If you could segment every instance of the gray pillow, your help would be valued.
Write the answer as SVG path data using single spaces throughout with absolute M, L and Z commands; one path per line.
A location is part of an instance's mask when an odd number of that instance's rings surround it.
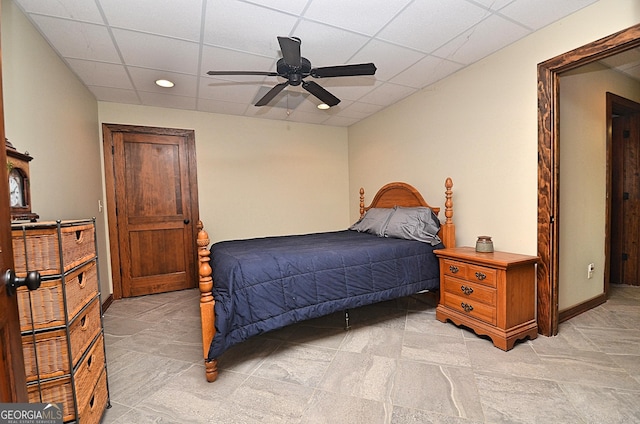
M 394 212 L 394 208 L 372 208 L 367 211 L 363 217 L 348 229 L 360 232 L 367 232 L 383 238 L 389 219 Z
M 434 246 L 442 241 L 437 235 L 440 228 L 440 223 L 437 217 L 430 208 L 424 207 L 414 207 L 410 208 L 404 207 L 396 207 L 394 213 L 390 218 L 386 227 L 385 236 L 419 241 L 429 243 Z

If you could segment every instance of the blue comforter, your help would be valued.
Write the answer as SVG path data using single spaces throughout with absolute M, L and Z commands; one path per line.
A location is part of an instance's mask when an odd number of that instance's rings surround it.
M 219 242 L 211 246 L 211 265 L 213 270 L 216 322 L 216 333 L 209 351 L 209 359 L 215 359 L 230 347 L 252 336 L 297 322 L 352 308 L 409 295 L 424 290 L 439 289 L 439 266 L 433 250 L 444 246 L 394 238 L 382 238 L 366 233 L 346 230 L 334 232 Z

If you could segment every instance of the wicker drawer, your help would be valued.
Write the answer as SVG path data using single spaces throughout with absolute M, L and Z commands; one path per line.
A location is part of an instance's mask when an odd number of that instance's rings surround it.
M 78 366 L 74 378 L 79 408 L 82 412 L 84 405 L 88 404 L 93 394 L 94 389 L 105 367 L 104 340 L 101 334 L 83 360 Z
M 69 327 L 71 343 L 71 352 L 73 360 L 73 366 L 75 366 L 82 355 L 96 337 L 101 331 L 101 323 L 99 299 L 95 298 L 87 309 L 82 312 Z
M 37 382 L 28 385 L 27 388 L 29 403 L 62 403 L 63 412 L 63 421 L 67 422 L 75 419 L 75 413 L 73 395 L 73 390 L 70 377 L 65 377 L 55 380 L 51 380 L 40 383 L 39 386 Z
M 95 257 L 95 240 L 94 227 L 92 223 L 61 224 L 59 228 L 57 223 L 51 222 L 47 223 L 30 223 L 13 226 L 12 235 L 15 269 L 17 275 L 24 277 L 28 271 L 39 271 L 42 276 L 62 274 L 79 265 Z M 61 263 L 60 254 L 62 250 L 63 258 Z
M 38 368 L 40 372 L 40 380 L 72 373 L 69 365 L 66 334 L 66 329 L 44 332 L 36 334 L 36 348 L 34 349 L 32 334 L 26 334 L 22 336 L 23 350 L 25 365 L 25 371 L 27 375 L 27 381 L 33 381 L 38 379 Z M 88 308 L 70 325 L 69 329 L 73 366 L 77 364 L 82 355 L 101 331 L 100 310 L 97 297 Z M 37 363 L 36 360 L 36 350 L 37 352 Z
M 87 397 L 87 401 L 86 404 L 79 403 L 79 410 L 81 411 L 79 415 L 79 422 L 82 424 L 99 424 L 108 401 L 107 376 L 103 368 L 103 371 L 99 377 L 98 382 L 90 393 L 91 395 Z
M 36 344 L 36 348 L 34 351 L 33 334 L 22 335 L 23 354 L 25 365 L 25 370 L 28 382 L 34 381 L 38 379 L 38 370 L 40 371 L 39 378 L 44 379 L 62 376 L 70 373 L 67 338 L 65 329 L 35 334 Z M 36 349 L 37 351 L 37 363 L 36 360 Z
M 496 304 L 496 291 L 495 289 L 467 281 L 449 277 L 450 276 L 444 276 L 444 290 L 452 294 L 465 298 L 470 302 L 479 302 L 494 307 Z
M 58 379 L 46 381 L 39 384 L 35 383 L 31 384 L 27 387 L 29 403 L 62 403 L 63 412 L 63 421 L 68 422 L 76 420 L 76 414 L 74 406 L 73 393 L 73 387 L 70 376 Z M 85 403 L 78 402 L 78 409 L 81 411 L 78 420 L 81 424 L 95 424 L 100 423 L 104 410 L 108 401 L 107 379 L 104 366 L 94 385 L 87 387 L 80 387 L 76 381 L 77 392 L 80 396 L 84 390 L 87 393 Z
M 18 289 L 18 297 L 21 331 L 31 331 L 32 328 L 37 330 L 55 326 L 60 326 L 73 319 L 89 300 L 96 296 L 98 292 L 98 278 L 96 261 L 94 260 L 77 269 L 70 272 L 64 276 L 64 289 L 62 277 L 42 282 L 39 289 L 31 292 L 24 287 Z M 66 295 L 68 317 L 64 312 L 64 299 Z M 33 311 L 30 305 L 34 305 Z
M 494 306 L 490 306 L 480 302 L 470 300 L 470 299 L 452 294 L 445 291 L 443 294 L 445 307 L 461 312 L 469 316 L 493 325 L 496 325 L 496 309 Z

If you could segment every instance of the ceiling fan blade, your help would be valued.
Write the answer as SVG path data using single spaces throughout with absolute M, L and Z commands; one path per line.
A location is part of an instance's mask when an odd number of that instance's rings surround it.
M 318 84 L 312 81 L 303 81 L 302 86 L 303 88 L 329 106 L 334 106 L 340 103 L 340 99 L 339 99 Z
M 208 71 L 207 74 L 210 75 L 246 75 L 273 76 L 278 76 L 278 73 L 274 72 L 264 71 L 266 72 L 258 71 Z
M 264 106 L 268 104 L 274 98 L 289 84 L 288 80 L 287 82 L 281 83 L 276 85 L 265 94 L 255 105 L 256 106 Z
M 287 64 L 294 67 L 301 67 L 301 58 L 300 47 L 301 43 L 300 39 L 292 37 L 277 37 L 280 46 L 284 61 Z
M 310 75 L 315 78 L 336 77 L 349 76 L 374 75 L 377 69 L 373 63 L 364 63 L 362 64 L 343 65 L 323 67 L 311 69 Z

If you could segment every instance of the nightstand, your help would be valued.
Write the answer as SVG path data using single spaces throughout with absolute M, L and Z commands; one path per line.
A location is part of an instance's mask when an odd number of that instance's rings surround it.
M 496 347 L 506 351 L 512 348 L 517 340 L 526 338 L 535 339 L 538 333 L 536 318 L 536 264 L 539 257 L 503 252 L 479 253 L 472 246 L 434 250 L 439 259 L 441 288 L 439 305 L 436 310 L 436 318 L 442 322 L 451 321 L 458 326 L 462 325 L 471 329 L 477 334 L 489 336 Z

